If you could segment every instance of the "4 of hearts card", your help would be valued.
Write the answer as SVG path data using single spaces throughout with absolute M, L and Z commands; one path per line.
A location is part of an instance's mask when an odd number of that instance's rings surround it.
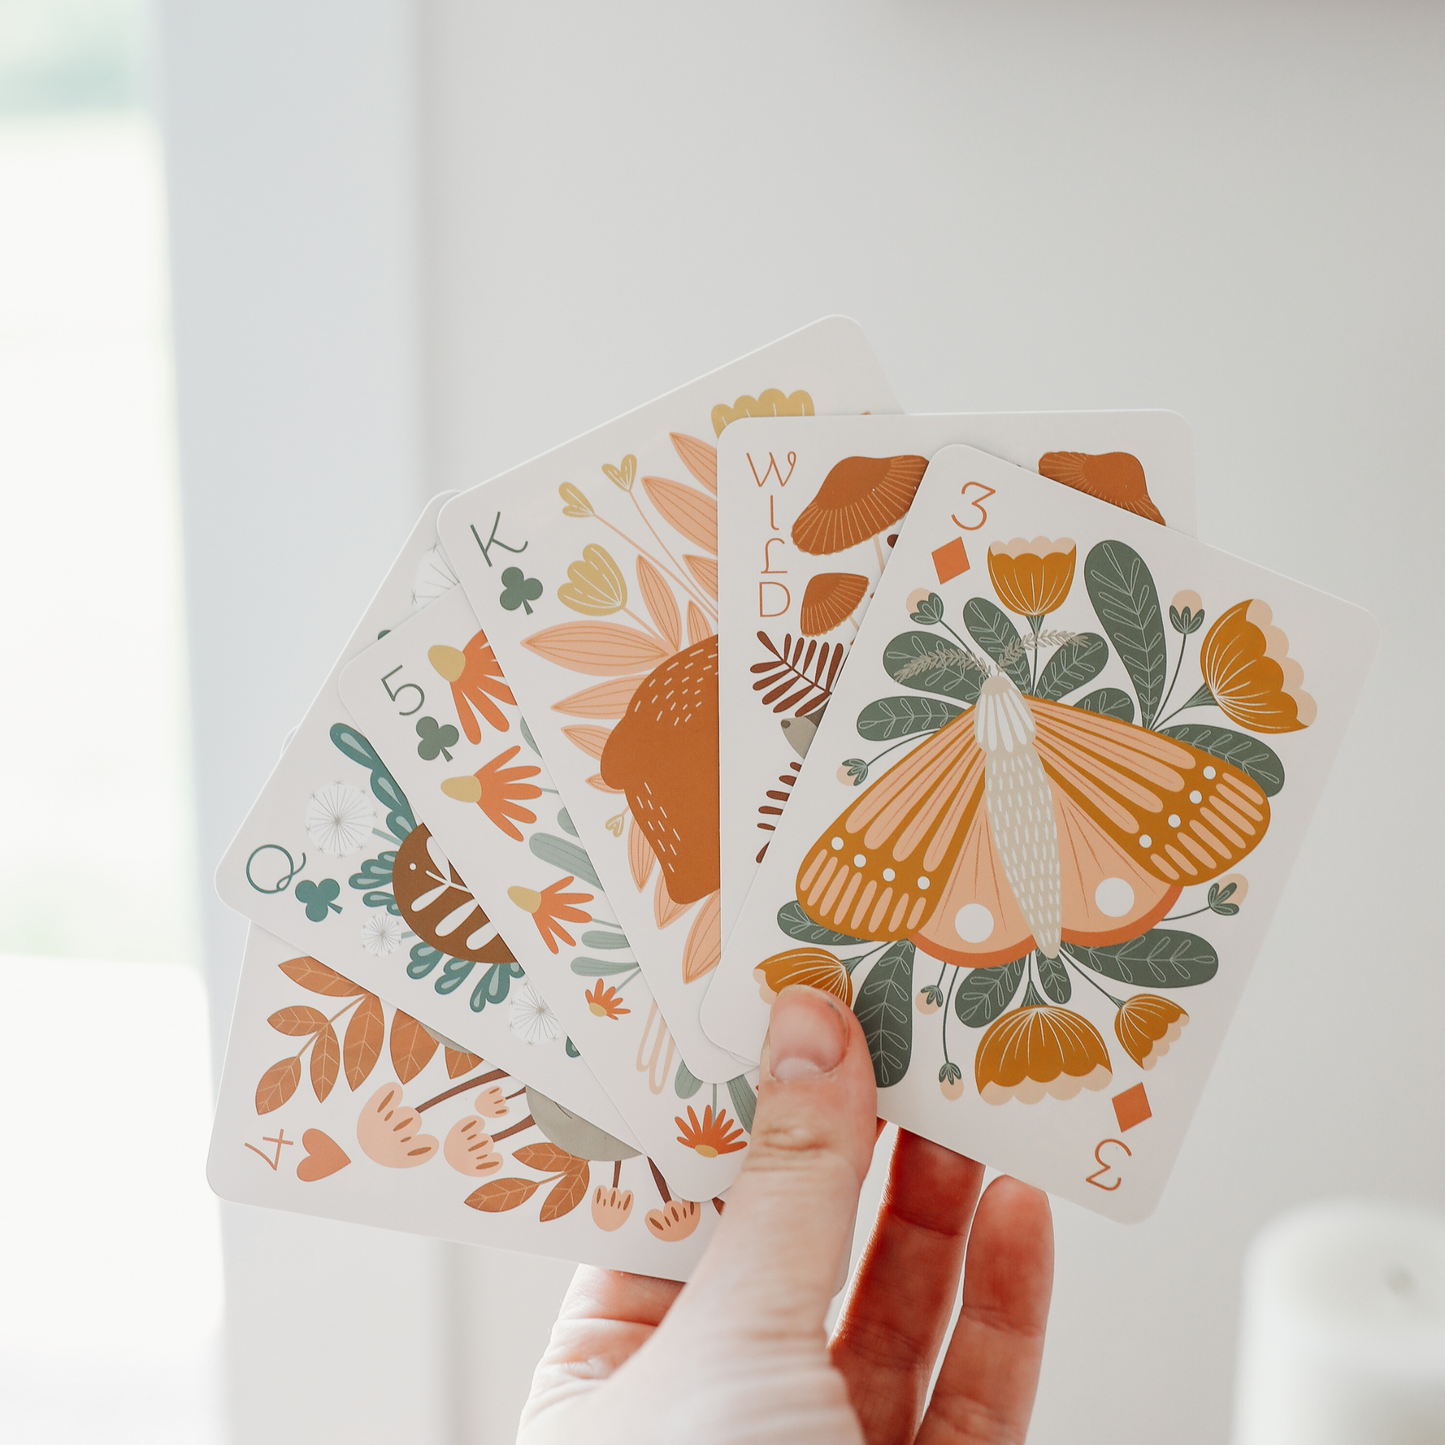
M 493 1060 L 454 1046 L 341 974 L 252 925 L 245 953 L 210 1149 L 207 1175 L 216 1193 L 235 1201 L 472 1243 L 542 1254 L 668 1278 L 685 1279 L 717 1224 L 718 1208 L 671 1197 L 665 1182 L 636 1149 L 514 1077 Z
M 499 660 L 690 1075 L 707 1084 L 723 1084 L 740 1074 L 739 1061 L 704 1035 L 697 1013 L 720 952 L 717 760 L 717 652 L 718 564 L 716 438 L 738 417 L 896 410 L 895 399 L 861 331 L 847 319 L 830 318 L 791 335 L 454 499 L 441 513 L 438 531 Z
M 708 1022 L 721 1045 L 756 1059 L 771 997 L 792 981 L 828 989 L 853 1006 L 873 1051 L 881 1114 L 900 1125 L 1123 1222 L 1144 1218 L 1156 1204 L 1307 827 L 1378 642 L 1375 622 L 1362 610 L 970 447 L 950 446 L 933 457 L 714 979 Z
M 720 900 L 723 939 L 728 937 L 839 677 L 848 650 L 929 458 L 947 444 L 968 444 L 1186 533 L 1195 531 L 1193 438 L 1183 418 L 1166 410 L 748 419 L 730 425 L 718 442 L 719 617 L 718 630 L 720 775 L 727 804 L 721 809 Z
M 394 629 L 347 665 L 340 678 L 341 696 L 429 827 L 431 835 L 555 1013 L 672 1191 L 686 1200 L 710 1200 L 725 1191 L 741 1166 L 756 1103 L 753 1087 L 740 1071 L 724 1085 L 703 1085 L 681 1059 L 574 825 L 543 763 L 488 641 L 464 593 L 458 587 Z M 418 720 L 412 707 L 414 686 L 429 698 L 427 719 Z
M 312 956 L 439 1033 L 480 1054 L 612 1133 L 631 1139 L 627 1126 L 569 1042 L 556 1016 L 534 987 L 425 826 L 380 754 L 356 723 L 339 694 L 340 667 L 384 632 L 455 587 L 457 580 L 436 540 L 436 520 L 446 495 L 429 503 L 217 868 L 216 888 L 223 901 L 303 955 Z M 424 747 L 439 727 L 421 687 L 393 688 Z

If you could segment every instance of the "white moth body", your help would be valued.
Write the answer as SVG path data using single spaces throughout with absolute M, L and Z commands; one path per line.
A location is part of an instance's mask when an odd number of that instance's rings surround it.
M 1060 857 L 1052 788 L 1034 746 L 1036 726 L 1028 704 L 1011 679 L 1001 675 L 985 680 L 974 710 L 975 737 L 984 756 L 985 802 L 992 837 L 1011 890 L 1042 954 L 1056 959 L 1061 941 L 1062 913 Z

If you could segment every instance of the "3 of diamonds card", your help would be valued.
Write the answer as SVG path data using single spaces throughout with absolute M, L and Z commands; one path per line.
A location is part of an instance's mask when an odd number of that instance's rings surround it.
M 718 443 L 719 607 L 718 637 L 720 774 L 727 805 L 721 809 L 721 933 L 727 938 L 784 807 L 929 457 L 946 444 L 970 444 L 1151 520 L 1194 533 L 1194 447 L 1187 422 L 1166 410 L 948 415 L 743 419 L 728 428 Z
M 833 317 L 784 338 L 455 499 L 443 510 L 438 529 L 645 976 L 691 1076 L 713 1085 L 737 1077 L 740 1063 L 703 1034 L 697 1010 L 720 951 L 717 759 L 717 437 L 740 416 L 894 410 L 894 397 L 858 327 Z
M 718 971 L 709 1021 L 720 1044 L 755 1058 L 767 1024 L 767 1001 L 792 981 L 829 989 L 854 1007 L 873 1051 L 881 1114 L 912 1130 L 1123 1222 L 1143 1218 L 1156 1204 L 1323 787 L 1378 640 L 1373 619 L 1352 606 L 969 447 L 946 447 L 933 457 Z

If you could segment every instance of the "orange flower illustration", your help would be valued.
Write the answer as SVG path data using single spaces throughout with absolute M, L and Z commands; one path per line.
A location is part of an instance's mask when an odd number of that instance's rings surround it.
M 592 990 L 584 992 L 589 1008 L 595 1016 L 615 1020 L 631 1012 L 629 1008 L 622 1007 L 623 999 L 615 987 L 605 986 L 599 977 Z
M 462 650 L 439 644 L 429 649 L 428 658 L 435 671 L 449 683 L 460 723 L 467 738 L 474 744 L 480 742 L 480 728 L 472 705 L 496 731 L 507 731 L 510 724 L 492 699 L 515 706 L 515 699 L 483 631 L 478 631 Z
M 1164 998 L 1149 994 L 1139 994 L 1128 999 L 1119 1009 L 1115 1023 L 1115 1032 L 1129 1056 L 1144 1069 L 1151 1069 L 1159 1058 L 1168 1052 L 1172 1043 L 1178 1039 L 1189 1018 L 1188 1014 L 1176 1004 Z
M 687 1112 L 688 1118 L 686 1122 L 679 1116 L 675 1116 L 675 1122 L 682 1132 L 677 1141 L 691 1148 L 704 1158 L 715 1158 L 721 1155 L 739 1151 L 747 1146 L 741 1141 L 744 1131 L 729 1118 L 725 1110 L 720 1110 L 714 1118 L 713 1108 L 710 1104 L 705 1109 L 702 1121 L 699 1121 L 693 1108 L 689 1106 Z
M 630 1216 L 634 1198 L 632 1190 L 619 1190 L 615 1185 L 608 1189 L 598 1185 L 594 1192 L 591 1207 L 594 1222 L 602 1229 L 610 1232 L 620 1228 Z
M 851 977 L 841 961 L 825 949 L 814 947 L 804 947 L 785 951 L 766 959 L 752 970 L 763 1000 L 771 1004 L 785 987 L 794 984 L 806 985 L 832 994 L 851 1007 L 852 1001 Z
M 1288 656 L 1288 637 L 1282 630 L 1272 625 L 1272 609 L 1260 599 L 1249 599 L 1233 606 L 1217 620 L 1206 635 L 1201 653 L 1201 667 L 1207 689 L 1221 710 L 1233 721 L 1258 733 L 1280 733 L 1303 729 L 1315 720 L 1317 709 L 1315 701 L 1303 688 L 1303 668 Z
M 477 804 L 496 827 L 514 841 L 521 841 L 523 836 L 512 819 L 530 825 L 536 821 L 536 814 L 519 804 L 523 801 L 542 796 L 542 788 L 526 780 L 540 775 L 540 768 L 529 764 L 509 768 L 505 766 L 520 752 L 520 745 L 514 745 L 489 761 L 473 775 L 445 779 L 440 786 L 444 794 L 459 801 Z
M 1076 544 L 1068 538 L 1052 541 L 1042 536 L 1033 539 L 1015 538 L 1006 543 L 990 543 L 987 558 L 989 573 L 998 596 L 1011 611 L 1034 620 L 1056 610 L 1068 596 L 1074 576 L 1076 560 Z
M 1026 1104 L 1038 1103 L 1046 1094 L 1061 1099 L 1073 1098 L 1085 1087 L 1095 1091 L 1108 1085 L 1112 1075 L 1107 1051 L 1102 1037 L 1091 1022 L 1072 1011 L 1044 1003 L 1030 983 L 1023 1006 L 1006 1013 L 990 1025 L 980 1043 L 975 1058 L 976 1085 L 985 1103 L 1001 1104 L 1013 1097 Z
M 514 904 L 531 914 L 544 942 L 554 955 L 558 952 L 556 940 L 560 939 L 570 947 L 575 943 L 574 938 L 560 925 L 564 922 L 583 923 L 591 921 L 591 915 L 576 906 L 592 900 L 592 895 L 585 893 L 567 893 L 562 891 L 576 880 L 569 874 L 540 892 L 520 886 L 509 887 L 508 896 Z

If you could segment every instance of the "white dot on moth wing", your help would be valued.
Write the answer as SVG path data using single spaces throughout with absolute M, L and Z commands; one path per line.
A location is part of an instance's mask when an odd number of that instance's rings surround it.
M 1180 825 L 1181 820 L 1179 814 L 1171 814 L 1168 819 L 1168 826 L 1176 828 Z
M 866 867 L 866 858 L 863 854 L 854 855 L 853 862 L 854 866 L 860 869 Z
M 836 837 L 831 840 L 831 846 L 834 851 L 841 850 L 843 846 L 843 841 L 840 837 Z
M 930 879 L 926 876 L 921 876 L 917 881 L 917 887 L 921 890 L 927 890 L 930 885 Z
M 1189 795 L 1189 801 L 1193 804 L 1198 804 L 1202 802 L 1202 793 L 1198 790 L 1192 790 Z
M 896 876 L 895 870 L 889 868 L 885 868 L 882 873 L 882 877 L 885 882 L 893 882 Z
M 1216 769 L 1212 766 L 1206 766 L 1203 771 L 1203 774 L 1206 779 L 1214 779 L 1216 776 Z
M 1139 845 L 1144 848 L 1149 848 L 1153 842 L 1149 834 L 1142 834 L 1139 838 Z

